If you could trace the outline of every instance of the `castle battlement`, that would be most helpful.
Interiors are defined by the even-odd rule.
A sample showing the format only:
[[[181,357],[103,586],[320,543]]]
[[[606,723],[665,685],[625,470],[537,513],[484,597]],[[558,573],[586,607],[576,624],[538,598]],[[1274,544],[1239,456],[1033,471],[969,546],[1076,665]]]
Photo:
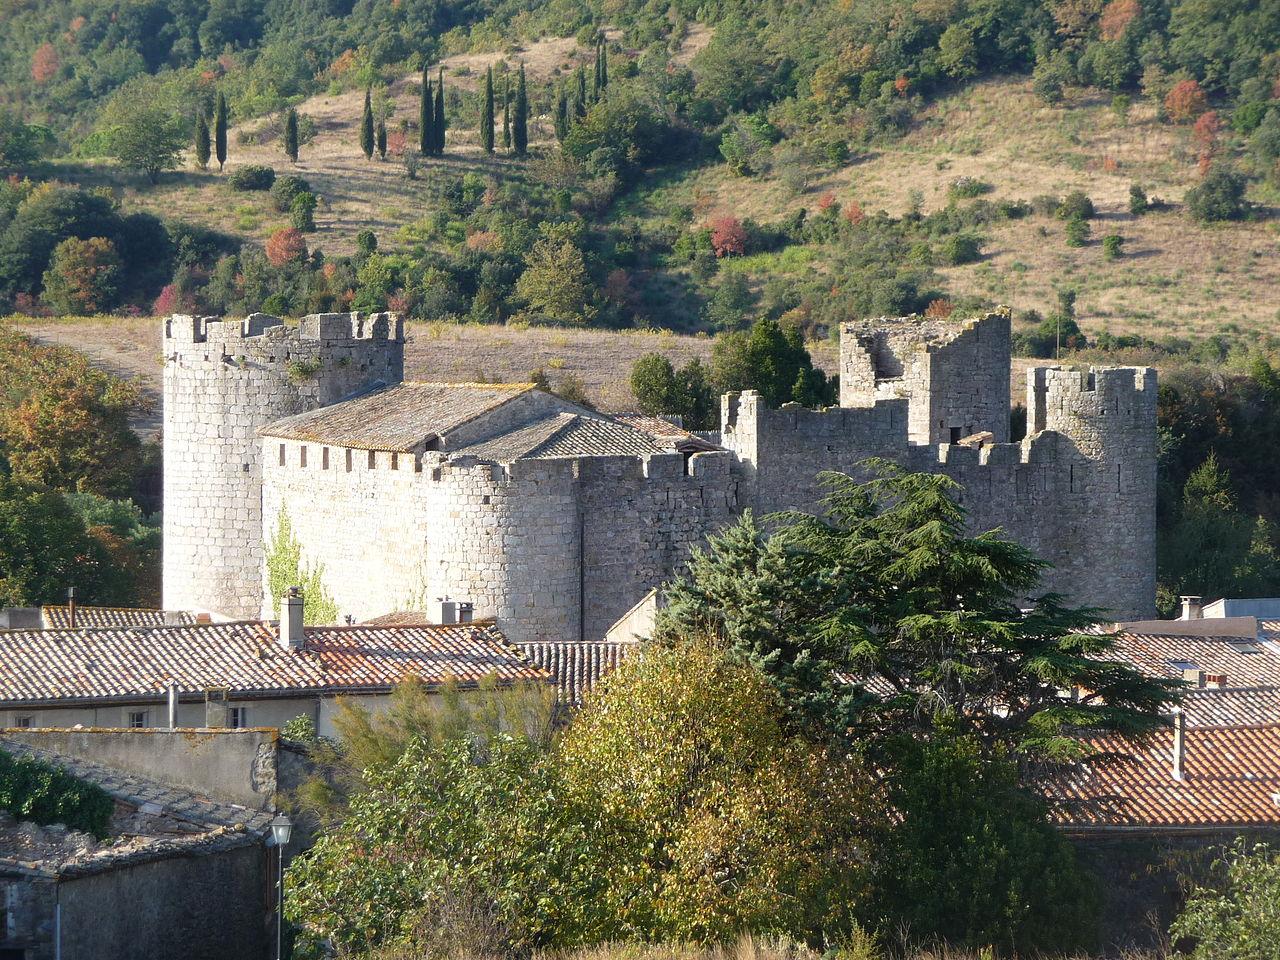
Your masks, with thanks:
[[[1126,424],[1135,425],[1144,433],[1150,428],[1153,442],[1157,399],[1156,370],[1143,367],[1091,367],[1086,370],[1061,367],[1035,367],[1028,371],[1027,388],[1028,431],[1058,430],[1074,437],[1090,436],[1095,439],[1125,442],[1131,439]]]
[[[403,324],[400,316],[387,312],[370,314],[352,313],[314,314],[302,317],[296,327],[289,327],[280,317],[259,313],[252,314],[238,322],[215,316],[174,315],[165,320],[164,335],[166,342],[174,345],[211,343],[236,344],[249,340],[274,344],[292,340],[318,342],[334,345],[344,345],[359,341],[399,342],[403,340]]]

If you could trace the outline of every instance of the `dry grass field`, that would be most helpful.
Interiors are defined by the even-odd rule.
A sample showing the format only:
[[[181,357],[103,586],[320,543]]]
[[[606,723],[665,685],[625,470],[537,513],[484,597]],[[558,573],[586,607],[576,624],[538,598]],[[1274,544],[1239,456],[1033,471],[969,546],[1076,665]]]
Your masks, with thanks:
[[[629,383],[630,367],[639,356],[655,350],[664,353],[678,366],[695,357],[708,361],[712,342],[709,337],[677,335],[669,332],[577,330],[550,328],[411,323],[407,330],[406,377],[419,380],[516,382],[528,380],[534,370],[543,369],[555,388],[570,376],[579,379],[590,399],[603,410],[620,411],[635,407]],[[138,379],[151,409],[140,415],[135,427],[147,435],[159,429],[162,359],[159,318],[102,317],[55,320],[10,318],[23,331],[44,342],[66,345],[84,352],[99,366],[119,376]]]

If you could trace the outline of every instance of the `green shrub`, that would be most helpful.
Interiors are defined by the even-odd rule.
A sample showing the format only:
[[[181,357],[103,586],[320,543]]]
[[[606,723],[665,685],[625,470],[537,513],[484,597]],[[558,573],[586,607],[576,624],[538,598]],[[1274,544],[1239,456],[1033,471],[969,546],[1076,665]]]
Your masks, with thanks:
[[[945,262],[950,265],[961,265],[975,262],[980,259],[981,249],[981,243],[978,237],[967,233],[951,235],[943,243],[942,254]]]
[[[1243,175],[1225,166],[1214,166],[1199,184],[1187,192],[1185,199],[1190,212],[1195,219],[1201,222],[1216,222],[1242,219],[1246,215],[1247,207],[1244,198],[1246,183]]]
[[[995,188],[989,183],[977,177],[964,176],[953,179],[948,188],[948,196],[954,199],[964,199],[978,197],[990,192]]]
[[[302,193],[310,192],[310,186],[304,178],[294,175],[287,175],[276,180],[270,189],[270,196],[275,210],[279,212],[288,212],[295,197]]]
[[[1129,192],[1129,211],[1133,216],[1138,216],[1150,210],[1151,204],[1145,191],[1141,185],[1135,183],[1131,185]]]
[[[109,821],[115,805],[112,798],[97,785],[80,780],[54,765],[32,757],[17,757],[0,750],[0,807],[20,819],[43,824],[64,824],[70,829],[92,834],[100,839],[107,837]]]
[[[1061,220],[1070,221],[1074,219],[1087,220],[1095,217],[1095,210],[1094,205],[1089,197],[1081,191],[1073,191],[1064,197],[1055,211],[1055,216]]]
[[[228,177],[228,182],[232,189],[239,191],[265,191],[270,189],[275,181],[275,172],[270,166],[251,164],[236,169]]]
[[[1091,231],[1087,221],[1078,217],[1068,220],[1065,228],[1066,244],[1070,247],[1082,247],[1086,245]]]
[[[1209,885],[1196,887],[1170,930],[1174,937],[1191,939],[1196,942],[1189,955],[1190,960],[1267,960],[1275,956],[1276,943],[1280,943],[1280,915],[1275,908],[1280,899],[1280,856],[1265,843],[1251,844],[1240,838],[1214,865],[1214,880]]]
[[[1032,197],[1031,206],[1035,213],[1044,216],[1051,216],[1055,215],[1057,210],[1062,202],[1062,198],[1051,194],[1043,194]]]
[[[1113,260],[1119,258],[1122,252],[1122,247],[1125,241],[1123,237],[1117,234],[1112,234],[1104,237],[1102,243],[1104,255],[1106,259]]]
[[[304,232],[315,232],[314,214],[317,204],[317,199],[313,193],[307,192],[301,192],[294,196],[290,205],[291,223],[294,228]]]

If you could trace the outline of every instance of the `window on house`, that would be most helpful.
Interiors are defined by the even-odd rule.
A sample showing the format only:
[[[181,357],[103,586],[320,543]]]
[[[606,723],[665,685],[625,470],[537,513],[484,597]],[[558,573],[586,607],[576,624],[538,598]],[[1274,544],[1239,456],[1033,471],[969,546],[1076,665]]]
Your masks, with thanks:
[[[398,470],[398,453],[391,453],[391,470]]]
[[[322,470],[329,470],[329,455],[330,451],[328,447],[324,447],[322,450]]]
[[[345,466],[346,472],[351,472],[353,468],[353,452],[348,448],[345,452]]]
[[[285,466],[286,462],[286,445],[282,443],[279,446],[279,466]]]
[[[299,461],[300,467],[306,467],[307,463],[307,448],[305,445],[300,447],[300,457]]]
[[[376,464],[376,455],[375,451],[370,450],[368,453],[368,469],[374,469]]]
[[[26,729],[32,727],[32,717],[29,715],[13,716],[13,727],[17,728]]]
[[[148,725],[148,711],[130,711],[128,714],[128,728],[146,728]]]
[[[248,726],[247,717],[247,707],[231,707],[228,711],[228,715],[227,724],[229,728],[236,729],[244,728]]]

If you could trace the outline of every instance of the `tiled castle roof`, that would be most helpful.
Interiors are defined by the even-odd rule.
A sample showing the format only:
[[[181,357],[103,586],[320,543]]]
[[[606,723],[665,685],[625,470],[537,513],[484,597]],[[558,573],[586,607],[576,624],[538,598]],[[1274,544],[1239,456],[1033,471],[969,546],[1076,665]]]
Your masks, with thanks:
[[[586,456],[609,456],[622,455],[647,456],[670,451],[649,434],[611,419],[568,413],[561,413],[533,422],[510,432],[455,451],[452,456],[474,456],[480,459],[508,462],[512,460]]]
[[[396,452],[416,452],[429,440],[442,435],[534,389],[530,383],[509,384],[439,383],[407,381],[396,385],[374,390],[357,397],[273,422],[258,431],[264,436],[331,444],[337,446]]]
[[[513,649],[492,622],[445,625],[314,627],[306,629],[306,647],[298,651],[280,645],[275,624],[259,621],[127,629],[16,631],[0,633],[0,705],[10,706],[92,701],[131,701],[162,697],[173,682],[183,694],[225,689],[237,696],[291,696],[382,691],[413,675],[431,686],[452,680],[469,685],[491,675],[505,683],[522,681],[549,682],[552,678]]]
[[[584,641],[580,642],[530,642],[518,644],[519,649],[533,664],[546,670],[554,677],[563,702],[580,706],[586,695],[599,681],[639,648],[639,642]]]

